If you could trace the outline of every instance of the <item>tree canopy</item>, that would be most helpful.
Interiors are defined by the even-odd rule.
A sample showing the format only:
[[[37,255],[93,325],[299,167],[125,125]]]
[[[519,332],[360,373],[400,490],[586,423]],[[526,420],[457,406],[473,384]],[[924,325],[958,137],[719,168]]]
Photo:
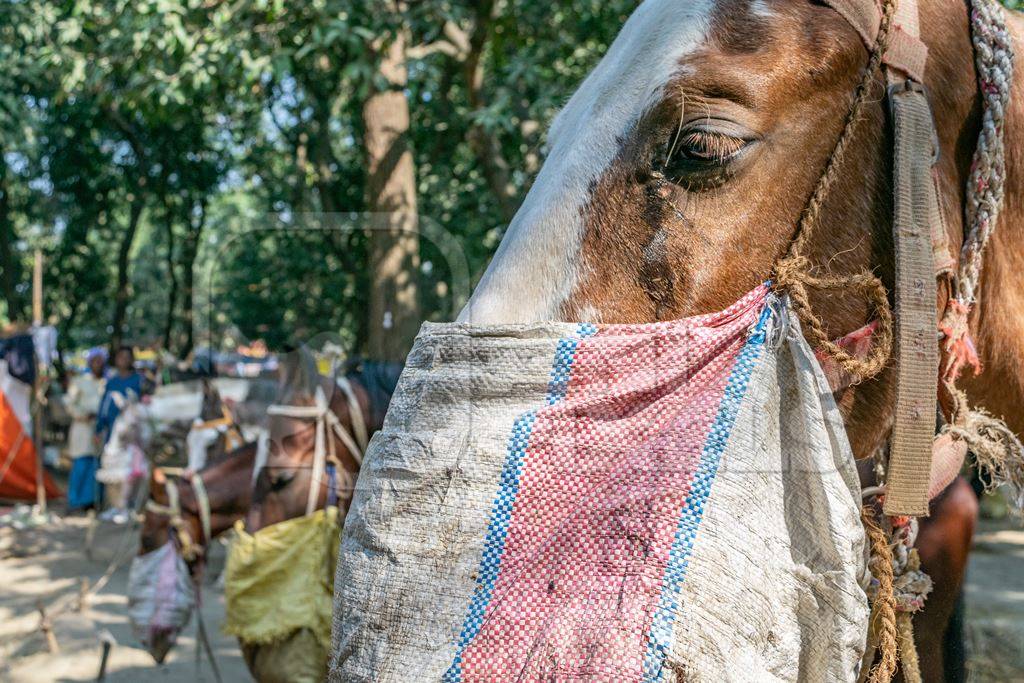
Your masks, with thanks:
[[[614,37],[637,1],[559,0],[548,4],[522,0],[316,0],[300,3],[267,0],[4,0],[0,13],[0,318],[28,319],[30,263],[34,249],[45,253],[45,315],[59,327],[65,350],[114,340],[163,345],[177,353],[262,338],[274,348],[326,333],[340,337],[357,353],[367,345],[374,252],[365,213],[374,206],[373,152],[366,147],[375,122],[365,108],[373,93],[397,91],[409,107],[403,143],[411,152],[412,182],[422,235],[416,246],[419,313],[425,318],[449,317],[466,287],[452,287],[453,269],[478,277],[540,164],[546,124]],[[407,72],[404,84],[387,80],[387,55]],[[457,268],[450,263],[453,244],[459,252]]]

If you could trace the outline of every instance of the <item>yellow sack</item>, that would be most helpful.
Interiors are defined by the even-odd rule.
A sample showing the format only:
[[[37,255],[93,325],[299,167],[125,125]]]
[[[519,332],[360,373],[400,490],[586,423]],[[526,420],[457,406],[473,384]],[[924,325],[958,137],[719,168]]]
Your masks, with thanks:
[[[259,683],[323,683],[327,675],[327,651],[310,629],[303,628],[296,631],[283,640],[268,644],[261,645],[241,644],[242,653],[248,669]]]
[[[223,632],[236,636],[246,645],[260,645],[284,641],[296,630],[309,629],[325,652],[330,645],[334,570],[340,534],[339,509],[331,507],[308,516],[289,520],[266,527],[251,535],[246,532],[241,521],[235,524],[236,536],[230,547],[225,573],[225,594],[226,612]]]

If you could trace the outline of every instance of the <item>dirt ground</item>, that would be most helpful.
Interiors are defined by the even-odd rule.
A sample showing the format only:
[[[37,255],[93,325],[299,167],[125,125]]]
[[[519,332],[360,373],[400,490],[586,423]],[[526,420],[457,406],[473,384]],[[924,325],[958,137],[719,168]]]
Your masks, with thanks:
[[[194,618],[163,665],[158,667],[148,653],[135,641],[127,617],[126,593],[130,558],[137,552],[138,529],[101,522],[96,525],[91,560],[84,553],[89,521],[83,517],[68,517],[41,529],[0,529],[0,680],[12,683],[36,683],[95,681],[99,672],[102,648],[99,634],[106,629],[116,642],[110,650],[106,681],[166,683],[216,681],[206,659],[196,673],[196,622]],[[224,611],[223,592],[217,584],[204,586],[202,613],[224,683],[251,680],[235,639],[219,633]],[[83,578],[93,585],[117,559],[126,559],[81,612],[74,609]],[[53,617],[53,631],[60,651],[51,654],[45,637],[38,631],[40,602],[54,613],[54,605],[69,604],[69,609]],[[210,567],[217,572],[223,564],[224,548],[216,545]]]
[[[1024,528],[1018,520],[982,520],[975,537],[975,545],[971,556],[965,596],[966,606],[966,643],[969,651],[968,672],[971,680],[981,681],[1024,682]]]
[[[111,575],[109,583],[90,600],[83,611],[73,609],[83,578],[93,584],[117,558],[130,558],[136,551],[137,530],[106,523],[97,523],[91,560],[84,553],[89,521],[82,517],[69,517],[39,529],[16,530],[0,527],[0,680],[15,683],[46,683],[96,680],[102,651],[99,633],[105,628],[115,640],[107,665],[107,681],[166,683],[215,681],[206,660],[197,674],[194,619],[163,666],[158,666],[133,638],[126,614],[127,561]],[[970,681],[1024,681],[1024,527],[1013,521],[982,521],[977,537],[966,588],[968,662]],[[224,610],[222,589],[214,582],[205,586],[203,614],[224,682],[251,680],[234,639],[219,632]],[[47,606],[51,614],[61,602],[71,606],[53,618],[53,630],[60,652],[50,653],[45,637],[39,631],[39,603]],[[211,562],[211,574],[223,565],[224,549],[216,546]]]

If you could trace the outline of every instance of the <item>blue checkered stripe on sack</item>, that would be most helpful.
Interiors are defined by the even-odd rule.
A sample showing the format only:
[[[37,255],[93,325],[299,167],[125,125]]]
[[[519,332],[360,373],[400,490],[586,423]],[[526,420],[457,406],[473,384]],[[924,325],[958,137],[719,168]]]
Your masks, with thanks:
[[[715,418],[702,450],[701,458],[679,520],[664,577],[661,595],[653,617],[643,667],[643,681],[648,682],[663,681],[664,670],[663,663],[670,651],[674,625],[679,604],[679,597],[707,502],[717,471],[749,382],[765,344],[768,321],[771,316],[771,306],[766,305],[737,357],[729,378]]]
[[[498,574],[513,507],[518,490],[530,436],[536,416],[536,409],[520,415],[515,421],[507,445],[507,456],[501,473],[497,494],[492,506],[491,519],[484,544],[476,585],[459,638],[456,655],[452,664],[443,676],[445,683],[456,683],[462,680],[462,654],[483,625],[487,607],[490,601]],[[545,405],[553,405],[565,397],[571,375],[571,369],[580,339],[593,336],[598,329],[590,323],[579,323],[575,336],[560,339],[556,349],[545,400]]]

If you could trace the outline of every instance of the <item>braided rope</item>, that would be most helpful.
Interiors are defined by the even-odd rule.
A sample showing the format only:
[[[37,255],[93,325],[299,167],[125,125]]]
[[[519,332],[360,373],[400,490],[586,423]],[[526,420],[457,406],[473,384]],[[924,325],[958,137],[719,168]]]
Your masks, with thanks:
[[[775,271],[778,285],[787,289],[794,307],[812,343],[832,356],[840,366],[859,381],[875,376],[884,368],[891,354],[893,335],[893,318],[884,284],[868,270],[844,276],[816,276],[811,274],[811,263],[804,253],[817,224],[824,201],[839,176],[840,165],[854,137],[866,106],[874,100],[871,90],[890,41],[892,22],[896,7],[896,0],[885,0],[878,34],[863,75],[855,91],[842,131],[802,214],[787,255],[777,263]],[[821,319],[812,311],[807,288],[822,290],[850,290],[865,296],[874,309],[878,322],[871,351],[867,357],[859,358],[849,353],[830,338]]]
[[[870,543],[871,557],[869,564],[874,578],[879,582],[872,603],[869,627],[877,644],[879,655],[878,659],[867,675],[868,683],[890,683],[899,663],[898,655],[899,629],[894,584],[893,552],[886,534],[876,521],[874,511],[868,506],[863,506],[861,512],[862,522]]]
[[[983,109],[981,126],[967,187],[966,208],[967,235],[961,251],[957,298],[968,307],[974,304],[982,266],[984,250],[995,228],[1003,201],[1006,176],[1003,134],[1013,72],[1013,51],[1011,38],[1006,28],[1003,7],[995,0],[971,0],[970,26]]]

